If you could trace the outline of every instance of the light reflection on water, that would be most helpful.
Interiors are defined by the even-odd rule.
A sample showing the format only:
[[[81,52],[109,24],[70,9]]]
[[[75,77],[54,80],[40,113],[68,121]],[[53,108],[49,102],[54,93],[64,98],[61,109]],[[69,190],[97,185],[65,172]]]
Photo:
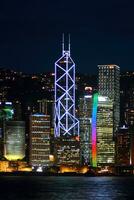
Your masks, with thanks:
[[[129,199],[133,199],[134,195],[134,189],[133,191],[134,183],[134,177],[43,177],[39,176],[31,177],[24,177],[18,176],[10,177],[4,176],[6,177],[0,177],[0,200],[30,200],[28,199],[37,200],[105,200],[118,199],[124,200]]]

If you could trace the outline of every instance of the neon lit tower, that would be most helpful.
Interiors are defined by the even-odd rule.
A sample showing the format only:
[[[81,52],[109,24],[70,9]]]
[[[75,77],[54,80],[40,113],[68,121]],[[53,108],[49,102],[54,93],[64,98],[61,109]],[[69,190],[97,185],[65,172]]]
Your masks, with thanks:
[[[64,36],[63,34],[62,47],[62,54],[61,58],[56,61],[55,64],[55,124],[54,131],[55,137],[57,141],[57,146],[54,148],[56,149],[57,165],[79,165],[80,160],[79,157],[79,122],[77,118],[75,116],[75,64],[72,59],[70,55],[70,38],[69,36],[69,41],[68,50],[64,50]]]
[[[95,93],[93,96],[93,102],[92,117],[92,165],[93,167],[97,167],[97,114],[98,98],[98,93]]]
[[[56,61],[55,66],[55,137],[60,137],[64,136],[68,137],[73,136],[79,136],[79,122],[75,116],[75,64],[72,59],[70,55],[70,38],[69,36],[69,41],[68,50],[64,50],[64,36],[63,34],[62,49],[62,57],[58,60]]]
[[[114,101],[112,100],[108,97],[99,95],[98,98],[97,118],[97,165],[100,166],[109,166],[114,164],[115,162],[115,142],[113,139],[114,120]]]

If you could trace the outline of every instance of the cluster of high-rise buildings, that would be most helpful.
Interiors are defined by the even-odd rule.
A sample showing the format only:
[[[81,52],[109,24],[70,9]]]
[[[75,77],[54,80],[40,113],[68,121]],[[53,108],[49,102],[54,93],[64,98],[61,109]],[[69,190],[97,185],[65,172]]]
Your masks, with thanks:
[[[41,95],[44,91],[45,96],[40,95],[36,97],[36,105],[26,103],[22,110],[23,101],[21,101],[25,92],[25,87],[21,92],[21,97],[18,101],[16,93],[14,98],[7,99],[5,93],[7,87],[0,85],[1,92],[0,95],[1,100],[0,105],[0,171],[14,171],[61,172],[86,172],[92,170],[99,173],[104,172],[112,172],[133,169],[134,159],[134,138],[133,134],[134,120],[134,79],[132,78],[131,85],[129,89],[122,85],[120,90],[120,67],[114,64],[102,65],[98,65],[98,85],[89,85],[85,82],[83,90],[78,95],[78,84],[81,80],[80,77],[76,77],[75,72],[75,64],[70,55],[70,43],[67,50],[64,49],[64,40],[62,46],[62,55],[55,63],[55,73],[52,74],[54,84],[46,82],[46,85],[42,85],[46,77],[41,78]],[[132,77],[132,73],[127,73],[122,77],[128,80],[127,77]],[[12,81],[17,80],[13,75],[7,79],[12,77]],[[34,75],[32,81],[39,77]],[[45,92],[48,88],[49,95]]]

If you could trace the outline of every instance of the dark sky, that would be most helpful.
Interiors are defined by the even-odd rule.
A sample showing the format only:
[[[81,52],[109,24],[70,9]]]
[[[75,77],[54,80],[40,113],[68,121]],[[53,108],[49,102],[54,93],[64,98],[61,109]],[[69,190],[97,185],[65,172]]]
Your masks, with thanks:
[[[71,55],[76,64],[77,71],[80,72],[92,74],[96,73],[98,64],[116,64],[120,66],[122,71],[127,70],[134,70],[134,2],[127,0],[80,0],[82,1],[70,0],[65,1],[57,0],[0,0],[0,66],[3,66],[25,72],[37,72],[54,71],[54,62],[61,56],[61,39],[63,31],[66,35],[70,32],[71,36]]]

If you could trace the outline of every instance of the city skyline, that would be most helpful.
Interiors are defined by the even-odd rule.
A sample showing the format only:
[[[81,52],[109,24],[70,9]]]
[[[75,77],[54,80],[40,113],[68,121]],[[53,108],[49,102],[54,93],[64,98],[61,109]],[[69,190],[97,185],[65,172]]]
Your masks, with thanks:
[[[80,75],[75,77],[75,62],[72,61],[73,55],[70,49],[70,36],[67,47],[63,40],[61,57],[55,63],[55,73],[35,75],[35,74],[28,75],[4,69],[0,71],[1,79],[1,132],[1,158],[3,155],[3,135],[4,139],[5,149],[10,149],[10,156],[6,154],[4,160],[1,160],[0,165],[2,170],[11,172],[19,170],[26,170],[34,172],[48,172],[54,169],[54,173],[60,172],[61,173],[69,172],[82,173],[93,173],[99,175],[99,173],[110,173],[119,174],[123,172],[128,168],[130,173],[132,173],[132,164],[134,160],[132,152],[133,150],[133,95],[126,95],[130,93],[133,94],[134,72],[122,74],[120,77],[120,67],[116,65],[108,65],[98,66],[99,71],[98,76],[98,84],[89,79],[93,76]],[[23,141],[18,146],[17,152],[15,146],[15,155],[11,155],[14,150],[14,142],[18,143],[18,139],[21,135],[14,132],[15,124],[11,131],[13,137],[4,137],[10,132],[6,130],[8,120],[14,123],[16,120],[25,122],[25,136],[26,140],[25,147],[25,156],[22,160],[20,156],[21,163],[17,157],[23,154],[17,154],[24,145]],[[123,150],[130,154],[130,162],[124,167],[121,165],[125,162],[125,158],[120,149],[125,143],[127,141],[127,147]],[[126,122],[128,122],[128,132],[124,132],[124,136],[118,134],[118,127],[123,127]],[[10,120],[8,114],[10,107],[11,111],[14,107],[14,114]],[[116,118],[121,112],[124,116],[124,120],[120,121]],[[121,164],[118,169],[116,156],[122,159]],[[82,103],[82,98],[92,98],[87,102]],[[80,122],[79,133],[74,127]],[[118,109],[120,94],[121,96],[121,107]],[[38,117],[31,121],[30,116]],[[116,130],[113,128],[117,121],[117,126]],[[54,101],[55,103],[56,113],[54,110]],[[119,145],[123,138],[123,144]],[[117,156],[116,148],[119,151]],[[12,169],[12,162],[15,164]],[[121,82],[121,91],[119,88]],[[75,107],[75,99],[76,101],[76,110]],[[50,102],[51,108],[48,106]],[[124,124],[120,126],[120,122]],[[30,94],[31,99],[28,98]],[[89,172],[91,168],[93,171]]]
[[[109,2],[105,1],[101,1],[92,2],[86,1],[83,3],[69,0],[67,4],[61,1],[55,2],[39,0],[38,2],[29,0],[28,3],[15,1],[11,2],[8,0],[5,2],[1,1],[0,4],[1,9],[0,12],[0,23],[1,27],[0,38],[0,67],[12,68],[19,71],[28,72],[41,72],[53,70],[55,60],[60,55],[61,49],[61,42],[62,33],[71,34],[71,49],[76,65],[77,71],[80,72],[95,74],[97,70],[97,65],[106,64],[115,64],[120,66],[122,71],[128,70],[132,70],[134,65],[133,55],[134,47],[134,30],[133,19],[134,15],[132,10],[134,3],[119,0],[118,2],[114,0]]]
[[[106,199],[131,199],[134,195],[133,185],[134,179],[134,66],[133,54],[134,50],[134,25],[133,21],[134,15],[134,2],[123,0],[70,1],[34,0],[21,1],[1,0],[0,5],[0,119],[0,178],[1,194],[0,199],[27,200],[32,199],[64,199]]]

